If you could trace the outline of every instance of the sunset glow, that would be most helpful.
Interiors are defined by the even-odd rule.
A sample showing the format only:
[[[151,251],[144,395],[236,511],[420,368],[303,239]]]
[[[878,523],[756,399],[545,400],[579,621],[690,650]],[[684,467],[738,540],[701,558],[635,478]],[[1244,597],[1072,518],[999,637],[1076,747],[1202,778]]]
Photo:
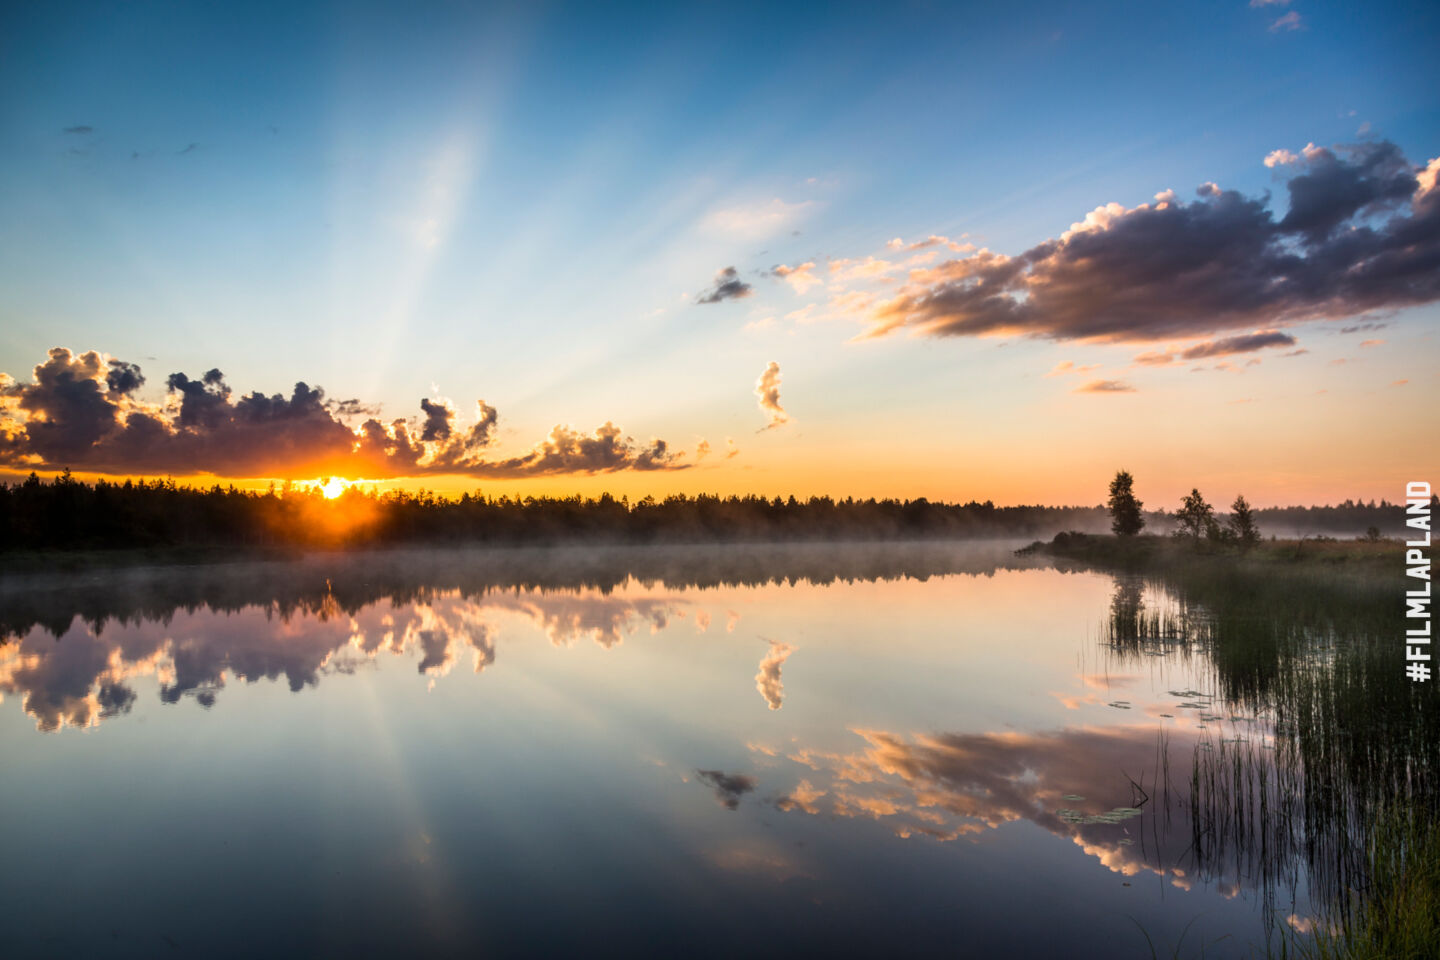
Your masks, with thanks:
[[[333,477],[326,480],[318,486],[326,499],[334,500],[343,494],[352,484],[348,481],[339,477]]]
[[[1409,443],[1439,405],[1439,148],[1427,32],[1434,13],[1367,17],[1363,51],[1345,13],[1296,9],[1279,29],[1267,6],[1239,3],[1222,16],[1047,8],[1019,28],[999,7],[916,25],[872,7],[837,11],[828,46],[794,30],[757,47],[751,33],[678,8],[639,19],[637,11],[448,9],[421,26],[380,7],[305,26],[267,84],[232,83],[269,41],[261,29],[236,32],[200,7],[135,28],[136,42],[109,46],[50,12],[26,21],[0,74],[7,89],[38,91],[0,121],[0,279],[6,319],[0,339],[0,482],[28,476],[156,477],[257,488],[330,476],[373,478],[377,488],[512,496],[738,494],[1090,503],[1122,463],[1148,498],[1171,502],[1194,486],[1268,505],[1395,497],[1397,477],[1437,473],[1435,445]],[[685,38],[711,32],[710,69],[690,62],[657,37]],[[111,103],[92,94],[117,74],[135,78],[134,91]],[[792,91],[793,118],[772,120],[777,90]],[[172,82],[181,66],[227,92]],[[1073,74],[1100,44],[1109,52],[1082,80]]]
[[[1440,957],[1440,707],[1430,592],[1440,479],[1440,2],[1400,0],[774,2],[75,0],[0,4],[0,811],[5,810],[4,957],[657,957],[1006,957]]]

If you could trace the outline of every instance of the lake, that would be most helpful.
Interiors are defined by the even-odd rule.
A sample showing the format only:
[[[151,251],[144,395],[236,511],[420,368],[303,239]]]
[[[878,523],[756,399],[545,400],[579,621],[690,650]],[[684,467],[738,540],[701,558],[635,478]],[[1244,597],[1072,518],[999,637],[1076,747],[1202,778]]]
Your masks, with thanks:
[[[1278,928],[1304,931],[1317,921],[1320,887],[1344,881],[1345,850],[1315,853],[1338,836],[1316,808],[1294,702],[1329,703],[1314,679],[1363,634],[1340,620],[1298,630],[1283,611],[1230,618],[1161,583],[1014,554],[1015,544],[397,551],[274,562],[10,578],[0,592],[0,735],[4,870],[0,955],[29,956],[266,956],[635,952],[715,956],[808,953],[1103,957],[1161,955],[1262,956]],[[1306,669],[1258,668],[1226,646],[1226,631],[1247,642],[1308,644],[1308,659],[1287,648],[1269,659]]]

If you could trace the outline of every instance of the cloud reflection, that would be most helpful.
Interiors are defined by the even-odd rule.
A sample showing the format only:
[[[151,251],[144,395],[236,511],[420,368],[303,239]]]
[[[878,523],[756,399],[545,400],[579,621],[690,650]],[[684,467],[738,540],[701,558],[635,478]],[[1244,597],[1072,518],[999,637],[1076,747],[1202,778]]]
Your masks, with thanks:
[[[981,834],[1010,822],[1028,821],[1071,841],[1113,871],[1127,877],[1146,873],[1168,879],[1173,886],[1189,889],[1196,876],[1205,872],[1227,896],[1238,890],[1238,879],[1213,876],[1212,863],[1202,872],[1194,862],[1189,810],[1167,790],[1156,789],[1161,749],[1154,726],[1071,727],[1048,732],[940,733],[908,737],[880,730],[854,729],[865,745],[858,750],[839,754],[798,747],[787,759],[807,770],[794,787],[773,802],[780,811],[841,818],[872,819],[886,824],[900,838],[927,836],[940,841]],[[1162,748],[1189,757],[1199,741],[1192,737],[1170,741]],[[1151,797],[1132,783],[1130,777],[1151,786]]]
[[[783,686],[781,676],[781,667],[795,649],[792,645],[776,641],[769,640],[770,650],[759,664],[759,671],[755,677],[756,687],[768,704],[770,710],[775,711],[781,708],[783,700]]]
[[[223,613],[205,607],[174,611],[166,617],[96,625],[77,618],[54,634],[37,626],[0,647],[0,693],[21,696],[23,708],[43,731],[92,726],[109,717],[129,712],[138,698],[129,681],[140,676],[155,676],[161,702],[174,704],[188,697],[209,708],[230,679],[246,683],[283,680],[293,692],[315,685],[326,672],[353,672],[356,660],[372,660],[383,653],[415,657],[419,674],[434,678],[447,675],[468,648],[477,674],[496,660],[496,617],[509,614],[527,619],[557,645],[566,646],[586,637],[607,649],[645,623],[658,632],[681,607],[680,601],[655,597],[543,592],[497,593],[469,599],[452,590],[409,602],[389,597],[346,614],[333,599],[313,610],[284,611],[278,603],[258,604]]]

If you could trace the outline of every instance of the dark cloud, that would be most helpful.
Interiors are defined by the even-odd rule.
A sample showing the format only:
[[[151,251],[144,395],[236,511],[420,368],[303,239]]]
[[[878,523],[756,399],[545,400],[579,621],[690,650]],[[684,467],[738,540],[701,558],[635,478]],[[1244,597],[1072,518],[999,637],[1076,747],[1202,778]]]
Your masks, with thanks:
[[[1271,347],[1284,346],[1294,346],[1297,342],[1293,336],[1279,331],[1270,330],[1246,335],[1235,336],[1198,344],[1186,349],[1180,353],[1181,359],[1188,360],[1250,352]]]
[[[421,441],[428,442],[448,439],[451,432],[451,422],[455,415],[453,409],[445,402],[433,402],[426,398],[422,398],[420,404],[424,417]]]
[[[718,770],[697,770],[697,776],[700,780],[713,788],[717,801],[723,806],[731,810],[737,809],[743,796],[756,788],[758,782],[755,778],[742,774],[728,774]]]
[[[1270,166],[1295,172],[1288,181],[1289,211],[1278,221],[1268,208],[1268,197],[1254,198],[1207,184],[1189,204],[1168,193],[1128,211],[1116,203],[1097,209],[1068,231],[1012,258],[986,250],[912,273],[901,293],[873,308],[871,337],[907,326],[932,337],[1017,332],[1058,340],[1084,339],[1132,341],[1211,335],[1218,331],[1350,317],[1372,311],[1403,308],[1440,300],[1440,163],[1414,168],[1391,142],[1370,142],[1328,149],[1309,146],[1300,157],[1287,152]]]
[[[567,426],[555,426],[548,437],[527,454],[509,459],[472,464],[465,470],[472,475],[498,478],[532,476],[568,473],[599,473],[630,469],[643,471],[686,468],[679,460],[680,454],[671,452],[666,441],[657,439],[641,446],[612,423],[607,422],[588,435]]]
[[[106,377],[106,382],[112,397],[132,393],[145,383],[145,379],[138,365],[112,359],[109,363],[109,370]]]
[[[1136,363],[1142,365],[1161,366],[1183,361],[1189,361],[1252,352],[1272,347],[1283,347],[1296,346],[1297,340],[1291,335],[1277,330],[1268,330],[1198,343],[1177,352],[1163,351],[1142,353],[1135,358]],[[1257,364],[1259,360],[1252,360],[1249,365]]]
[[[741,280],[735,266],[729,266],[716,273],[713,287],[703,292],[697,299],[697,303],[702,304],[718,303],[727,300],[741,299],[750,296],[753,291],[752,286]]]
[[[417,635],[421,658],[417,666],[417,672],[422,674],[443,672],[450,664],[450,656],[451,638],[444,630],[420,630]]]
[[[454,411],[446,404],[441,408],[445,411],[443,433],[439,432],[439,426],[435,438],[439,443],[432,451],[432,466],[437,469],[448,467],[466,468],[475,463],[479,453],[493,442],[498,420],[498,410],[479,399],[475,422],[464,431],[456,431],[453,427]],[[427,415],[426,426],[427,432],[435,416],[425,408],[426,401],[422,400],[422,409]],[[422,442],[427,438],[422,432]]]
[[[1383,329],[1389,326],[1389,322],[1366,322],[1347,326],[1338,329],[1340,334],[1350,334]]]
[[[100,715],[103,719],[130,712],[137,697],[134,690],[120,682],[106,682],[101,684],[97,692],[97,701],[101,709]]]
[[[63,128],[62,133],[69,135],[87,135],[94,132],[94,127],[87,125],[77,125]]]
[[[195,142],[191,142],[181,150],[177,151],[176,155],[186,155],[198,150],[201,145]]]
[[[336,417],[374,412],[358,400],[328,401],[320,388],[297,382],[290,395],[253,393],[236,397],[220,369],[211,369],[197,380],[178,372],[165,379],[168,396],[163,403],[148,403],[134,396],[146,380],[138,365],[105,357],[94,351],[78,355],[58,346],[34,371],[34,382],[23,383],[0,373],[0,464],[20,468],[69,468],[104,473],[206,473],[238,477],[286,477],[343,476],[377,478],[453,473],[490,477],[683,469],[690,465],[662,439],[639,444],[608,421],[590,436],[561,425],[525,455],[499,460],[481,458],[497,434],[498,410],[478,400],[473,421],[461,423],[449,402],[422,398],[420,423],[395,418],[387,425],[372,415],[354,430]]]
[[[1321,148],[1307,149],[1304,153],[1304,172],[1288,181],[1289,210],[1277,228],[1284,234],[1299,234],[1311,247],[1323,244],[1354,217],[1362,218],[1393,209],[1409,200],[1418,186],[1415,172],[1395,145],[1386,143],[1355,146],[1345,150],[1345,159],[1333,151]]]
[[[361,416],[370,417],[375,417],[379,415],[381,408],[379,404],[367,404],[356,398],[341,400],[330,399],[326,401],[327,408],[337,417]]]

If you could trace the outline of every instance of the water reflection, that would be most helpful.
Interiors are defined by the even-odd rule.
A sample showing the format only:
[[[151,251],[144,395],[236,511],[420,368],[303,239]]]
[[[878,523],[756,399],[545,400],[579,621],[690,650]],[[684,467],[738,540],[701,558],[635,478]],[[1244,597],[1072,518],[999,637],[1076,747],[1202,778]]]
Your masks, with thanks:
[[[468,648],[477,674],[496,662],[497,614],[511,613],[532,621],[558,647],[588,639],[609,649],[642,625],[657,633],[694,605],[670,592],[684,588],[914,579],[961,572],[979,576],[1035,564],[1014,559],[1004,545],[978,554],[920,545],[867,548],[852,554],[803,545],[761,548],[462,551],[429,551],[320,557],[289,564],[242,564],[166,570],[129,570],[83,577],[6,578],[0,585],[0,692],[18,696],[41,730],[89,726],[133,708],[132,677],[158,676],[162,702],[174,703],[187,696],[208,707],[214,704],[228,674],[239,682],[284,679],[293,692],[316,684],[324,672],[353,672],[358,661],[340,656],[347,649],[366,657],[417,652],[419,673],[442,677]],[[783,703],[780,669],[794,647],[771,640],[755,684],[773,711]],[[712,613],[695,609],[696,630],[707,631]],[[725,631],[734,632],[741,614],[725,610]]]
[[[140,675],[158,677],[161,702],[174,703],[191,696],[204,707],[213,706],[229,675],[235,681],[283,680],[293,692],[316,685],[324,673],[353,673],[361,663],[385,653],[415,658],[418,672],[431,678],[444,676],[467,651],[476,674],[496,663],[497,615],[507,613],[527,618],[558,647],[588,639],[608,649],[642,626],[657,632],[684,611],[684,603],[667,597],[552,593],[484,593],[473,599],[452,592],[434,592],[401,604],[386,598],[347,613],[331,598],[308,610],[282,609],[277,603],[241,607],[218,616],[204,607],[174,611],[162,619],[94,624],[78,619],[57,636],[36,627],[0,648],[0,692],[18,696],[41,731],[88,726],[131,710],[137,697],[129,682]]]
[[[779,710],[783,702],[783,685],[781,677],[781,669],[785,662],[796,649],[793,645],[773,640],[767,640],[770,648],[760,663],[759,670],[755,678],[756,686],[771,710]]]
[[[275,680],[312,702],[350,685],[349,710],[310,718],[348,730],[391,698],[405,704],[373,725],[373,749],[392,758],[388,780],[407,819],[425,822],[403,840],[418,864],[490,862],[519,877],[555,840],[509,841],[515,823],[536,819],[535,837],[567,836],[556,857],[598,876],[614,869],[708,920],[721,880],[670,881],[688,857],[743,884],[775,883],[757,903],[780,939],[799,937],[797,905],[848,904],[855,925],[873,888],[845,890],[849,859],[882,865],[897,898],[913,904],[964,881],[977,899],[966,936],[1006,943],[1001,902],[1028,878],[1067,877],[1085,911],[1121,920],[1137,910],[1158,939],[1207,910],[1243,956],[1281,916],[1298,929],[1322,924],[1335,893],[1360,883],[1367,822],[1393,809],[1423,811],[1436,800],[1436,706],[1393,682],[1392,613],[1367,601],[1060,569],[1009,553],[926,546],[846,552],[827,547],[467,552],[317,557],[303,562],[0,581],[0,686],[42,730],[135,727],[152,703],[226,704],[226,710],[167,714],[170,725],[244,711],[253,698],[225,688]],[[1102,925],[1076,939],[1073,956],[1104,955],[1128,924]],[[508,767],[441,789],[462,754]],[[434,899],[465,903],[475,891],[456,878],[449,888],[433,867]],[[437,729],[454,727],[460,745],[426,768]],[[407,697],[452,674],[429,709]],[[384,689],[336,675],[396,676]],[[540,899],[555,876],[544,871],[525,892]],[[79,737],[37,738],[62,755]],[[306,758],[324,766],[336,744]],[[244,731],[230,745],[254,753]],[[536,803],[564,806],[540,818]]]

